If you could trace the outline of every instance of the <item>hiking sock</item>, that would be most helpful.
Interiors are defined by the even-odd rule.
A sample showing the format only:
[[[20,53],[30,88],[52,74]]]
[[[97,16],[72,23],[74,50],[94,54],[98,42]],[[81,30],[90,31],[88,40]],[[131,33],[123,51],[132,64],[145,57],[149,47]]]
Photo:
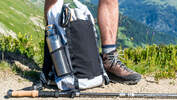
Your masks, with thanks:
[[[114,44],[112,45],[102,45],[102,53],[109,53],[115,50],[116,50],[116,45]]]

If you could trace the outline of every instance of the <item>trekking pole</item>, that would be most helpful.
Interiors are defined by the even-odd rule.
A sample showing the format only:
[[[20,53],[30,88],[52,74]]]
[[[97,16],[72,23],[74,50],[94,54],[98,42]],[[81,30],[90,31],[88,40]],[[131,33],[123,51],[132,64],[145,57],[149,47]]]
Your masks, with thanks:
[[[79,97],[92,97],[90,96],[99,97],[105,96],[108,97],[112,97],[129,98],[164,98],[173,99],[177,99],[177,94],[163,93],[87,93],[83,92],[71,91],[64,92],[54,91],[35,91],[37,90],[29,91],[15,91],[9,90],[7,96],[10,97],[72,97],[70,98]]]

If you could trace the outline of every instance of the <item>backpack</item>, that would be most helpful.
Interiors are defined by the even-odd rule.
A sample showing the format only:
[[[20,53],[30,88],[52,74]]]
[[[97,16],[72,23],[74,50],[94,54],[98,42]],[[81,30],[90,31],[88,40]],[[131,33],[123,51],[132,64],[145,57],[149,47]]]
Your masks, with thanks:
[[[94,19],[87,7],[77,0],[73,0],[74,4],[78,7],[76,8],[71,8],[70,9],[69,4],[63,4],[63,0],[58,0],[57,2],[51,9],[48,13],[48,24],[53,24],[57,27],[57,32],[59,32],[63,42],[62,42],[68,49],[66,51],[69,56],[68,58],[71,63],[72,68],[72,72],[66,79],[66,76],[61,76],[59,79],[56,75],[56,69],[53,67],[54,65],[52,61],[50,52],[47,43],[46,39],[47,35],[45,35],[44,59],[43,69],[41,74],[40,77],[41,83],[45,85],[57,85],[59,89],[64,90],[73,89],[73,85],[75,89],[84,89],[91,88],[102,85],[103,83],[107,84],[109,83],[109,79],[104,69],[103,65],[102,60],[99,54],[99,50],[97,44],[97,34],[94,22]]]

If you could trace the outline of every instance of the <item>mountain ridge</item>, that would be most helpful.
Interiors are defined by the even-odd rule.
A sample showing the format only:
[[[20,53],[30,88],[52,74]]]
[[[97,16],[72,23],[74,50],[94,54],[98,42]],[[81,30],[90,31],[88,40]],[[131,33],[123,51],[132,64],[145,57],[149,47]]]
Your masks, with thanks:
[[[124,15],[130,17],[130,18],[145,24],[157,31],[160,32],[162,32],[173,35],[173,36],[177,36],[177,2],[174,1],[176,0],[119,0],[119,2],[120,12]],[[97,5],[98,1],[99,0],[90,0],[90,3]]]
[[[164,32],[159,32],[150,27],[131,18],[125,15],[121,14],[120,13],[119,31],[118,38],[117,42],[118,46],[129,47],[144,46],[148,44],[176,44],[177,42],[177,38],[172,35],[166,34],[162,33]],[[14,32],[18,34],[19,32],[26,33],[33,35],[36,41],[37,41],[39,36],[43,37],[44,34],[43,29],[44,31],[43,18],[43,8],[39,8],[44,5],[44,0],[29,0],[33,3],[31,5],[31,3],[24,0],[16,0],[17,3],[21,1],[20,5],[19,5],[20,7],[22,3],[28,4],[26,5],[25,5],[24,9],[18,9],[20,8],[15,6],[16,3],[13,1],[11,1],[12,5],[11,3],[10,8],[11,6],[15,9],[17,9],[18,13],[9,13],[8,11],[6,15],[10,15],[14,16],[14,20],[16,20],[12,22],[16,25],[12,25],[9,27],[7,28],[14,30]],[[94,0],[89,0],[86,2],[82,2],[85,4],[86,4],[92,13],[95,19],[96,19],[97,15],[97,6],[94,5],[89,2]],[[41,6],[36,8],[37,7],[32,7],[37,4],[40,3]],[[4,16],[0,18],[0,19],[4,18],[0,23],[4,23],[3,20],[5,20],[5,14]],[[68,2],[72,3],[72,1],[68,0],[64,1],[67,3]],[[8,2],[4,1],[0,3],[6,3]],[[24,22],[28,22],[28,24],[24,24]],[[7,20],[6,22],[7,26],[8,26]],[[17,20],[17,18],[20,19],[22,20]],[[99,29],[97,24],[97,29]]]
[[[166,34],[162,32],[159,32],[148,26],[135,20],[130,18],[127,16],[120,14],[119,25],[118,39],[117,42],[118,46],[129,47],[144,46],[148,44],[176,44],[177,42],[177,38],[170,34]],[[82,2],[87,5],[89,9],[95,18],[96,20],[97,16],[97,6],[90,4],[92,3],[86,2]]]

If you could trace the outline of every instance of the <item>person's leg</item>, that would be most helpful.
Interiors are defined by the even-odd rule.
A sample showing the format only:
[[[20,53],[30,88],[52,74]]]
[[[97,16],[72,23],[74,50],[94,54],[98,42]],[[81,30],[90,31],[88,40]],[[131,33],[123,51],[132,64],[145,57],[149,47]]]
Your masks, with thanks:
[[[135,72],[130,69],[129,69],[118,59],[118,55],[116,49],[117,32],[118,28],[118,21],[119,13],[118,4],[118,0],[99,0],[98,15],[98,22],[101,34],[102,45],[102,49],[103,55],[102,54],[103,62],[104,66],[107,72],[109,73],[110,79],[115,81],[121,79],[126,83],[129,84],[136,84],[141,79],[141,75]]]
[[[109,45],[116,44],[116,40],[118,25],[118,19],[119,15],[118,10],[119,12],[118,5],[118,0],[99,0],[98,15],[98,22],[101,34],[102,45]]]
[[[102,47],[103,54],[104,53],[108,53],[115,50],[116,48],[116,44],[118,24],[119,15],[118,0],[101,0],[99,1],[98,14],[98,22],[101,33]]]
[[[104,53],[108,53],[116,49],[116,44],[118,25],[119,11],[118,4],[118,0],[101,0],[99,1],[98,14],[98,22],[101,33],[102,47],[103,54]]]
[[[51,66],[53,65],[52,60],[50,56],[49,49],[47,45],[46,36],[45,34],[45,38],[44,41],[45,39],[44,44],[45,42],[44,47],[44,61],[42,71],[47,79],[49,79],[48,75],[51,70],[52,72],[52,67]],[[57,0],[45,0],[44,12],[45,22],[47,26],[47,14],[48,10],[52,7],[52,5],[56,3]],[[46,30],[45,33],[46,35]]]

